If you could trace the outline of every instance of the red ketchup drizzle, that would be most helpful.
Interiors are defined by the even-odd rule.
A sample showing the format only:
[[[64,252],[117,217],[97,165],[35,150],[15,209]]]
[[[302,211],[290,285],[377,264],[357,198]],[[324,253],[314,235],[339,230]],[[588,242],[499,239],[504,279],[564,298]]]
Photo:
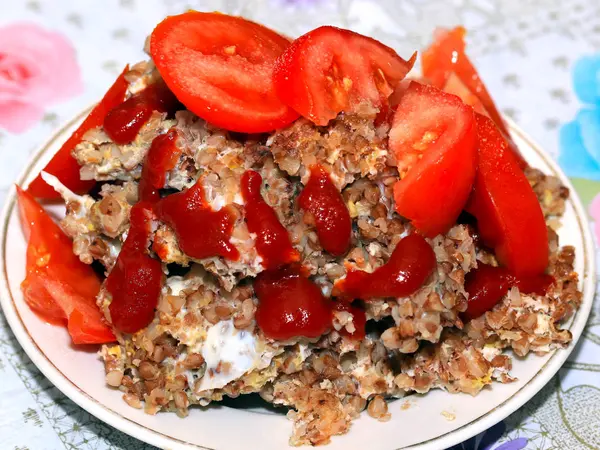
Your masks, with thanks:
[[[423,237],[417,234],[412,234],[399,241],[388,262],[371,273],[355,270],[349,271],[345,279],[339,281],[334,287],[334,295],[347,299],[360,299],[367,300],[380,297],[404,297],[410,295],[420,288],[435,268],[436,264],[435,255],[431,247]]]
[[[344,302],[336,302],[333,307],[334,311],[345,311],[351,313],[353,317],[353,322],[355,331],[351,333],[346,330],[346,327],[345,327],[338,331],[341,335],[350,337],[354,340],[361,340],[365,337],[366,317],[365,311],[363,308]]]
[[[146,201],[154,203],[160,199],[159,190],[164,187],[166,179],[166,173],[174,168],[178,160],[181,151],[175,144],[178,135],[176,130],[172,128],[165,134],[159,135],[153,140],[145,160],[142,171],[139,187],[139,193],[140,201]]]
[[[239,259],[239,252],[230,242],[231,235],[235,221],[235,214],[230,206],[226,206],[215,212],[206,201],[204,191],[200,180],[195,185],[185,191],[170,195],[158,201],[154,208],[155,213],[159,219],[172,227],[177,237],[181,250],[190,257],[200,259],[218,256],[233,260]]]
[[[105,131],[112,140],[118,144],[126,144],[131,142],[135,139],[143,125],[148,121],[154,111],[174,113],[180,105],[178,101],[168,88],[164,82],[160,81],[147,87],[143,90],[135,94],[124,102],[110,110],[104,119],[103,126]]]
[[[268,338],[279,340],[286,340],[300,336],[311,338],[320,336],[331,327],[331,301],[322,295],[321,289],[302,273],[300,268],[296,265],[288,265],[277,269],[264,271],[257,276],[254,285],[255,292],[260,302],[257,309],[256,316],[257,324]]]
[[[467,321],[480,316],[494,307],[507,293],[512,286],[517,286],[522,293],[533,294],[544,295],[549,287],[555,282],[552,276],[544,274],[531,277],[518,277],[510,273],[506,268],[496,267],[478,262],[478,268],[468,273],[465,278],[465,289],[469,294],[469,298],[467,310],[463,314],[463,318]]]
[[[341,255],[346,252],[350,244],[351,232],[351,218],[341,195],[332,182],[328,173],[321,166],[317,165],[311,168],[310,179],[298,198],[298,203],[301,208],[311,213],[314,217],[316,225],[316,231],[323,249],[335,256]]]
[[[256,247],[259,254],[263,259],[263,264],[266,269],[273,269],[285,264],[299,261],[300,257],[299,253],[293,248],[287,231],[279,221],[276,212],[264,200],[261,195],[262,178],[260,174],[249,169],[243,175],[241,180],[242,188],[242,195],[245,202],[245,218],[249,231],[256,234]]]
[[[126,333],[133,333],[145,327],[152,321],[161,290],[163,275],[160,262],[148,255],[147,250],[150,238],[151,205],[143,203],[138,203],[130,211],[130,228],[125,242],[120,252],[116,263],[109,275],[106,282],[107,290],[112,294],[112,301],[109,308],[113,325],[119,330]]]

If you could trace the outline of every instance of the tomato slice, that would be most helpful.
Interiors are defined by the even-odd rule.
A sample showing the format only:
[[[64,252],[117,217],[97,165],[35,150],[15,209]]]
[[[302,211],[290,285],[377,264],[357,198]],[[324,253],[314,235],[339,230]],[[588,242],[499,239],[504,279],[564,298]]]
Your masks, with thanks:
[[[127,65],[123,71],[104,96],[77,129],[62,146],[43,170],[57,177],[69,189],[77,193],[86,193],[95,185],[95,180],[80,180],[80,166],[71,154],[76,145],[80,143],[84,134],[89,130],[101,126],[106,115],[110,110],[124,101],[128,85],[124,75],[130,69]],[[27,190],[35,197],[45,199],[59,199],[60,195],[38,175],[30,184]]]
[[[275,94],[272,77],[275,60],[289,46],[289,41],[272,30],[242,18],[216,13],[204,13],[192,11],[179,15],[168,17],[157,26],[151,36],[150,48],[152,57],[160,73],[170,89],[187,108],[210,123],[232,131],[251,133],[271,131],[289,124],[299,116],[294,111],[280,101]]]
[[[367,102],[379,109],[387,104],[387,99],[393,92],[396,85],[403,79],[413,66],[416,59],[416,53],[407,61],[398,56],[394,50],[371,38],[347,30],[329,26],[322,26],[296,39],[277,60],[274,75],[274,85],[279,98],[303,116],[309,119],[318,125],[325,125],[342,111],[355,111],[361,103]]]
[[[479,143],[477,173],[472,194],[466,209],[476,217],[479,233],[484,243],[493,248],[499,261],[510,269],[515,275],[532,276],[542,274],[548,265],[548,236],[544,216],[537,198],[502,134],[491,119],[476,113],[477,134]]]
[[[442,89],[443,91],[460,97],[466,105],[472,106],[475,111],[482,114],[487,115],[485,108],[479,97],[466,87],[466,86],[456,74],[457,73],[451,72]]]
[[[466,30],[460,26],[451,30],[437,29],[434,43],[422,53],[422,66],[423,76],[435,86],[446,91],[460,96],[464,102],[474,107],[477,112],[487,115],[493,120],[504,135],[523,169],[528,165],[512,140],[508,129],[489,92],[480,77],[477,71],[467,56],[465,50],[466,46],[465,41]]]
[[[116,339],[104,321],[95,301],[100,288],[100,281],[91,267],[81,262],[72,251],[72,242],[35,200],[32,195],[17,186],[17,194],[23,231],[28,240],[27,257],[27,275],[21,286],[25,300],[32,310],[44,319],[52,323],[66,323],[74,343],[89,343],[110,342]]]
[[[52,324],[59,325],[67,325],[67,316],[62,308],[56,302],[47,289],[38,271],[34,269],[28,271],[25,279],[21,284],[21,288],[26,302],[32,311],[44,320]]]
[[[105,322],[103,317],[95,302],[95,297],[83,296],[77,292],[76,285],[59,278],[54,277],[51,271],[36,270],[36,276],[44,287],[50,296],[63,311],[67,318],[67,328],[72,340],[74,344],[97,344],[111,342],[116,340],[115,336]]]
[[[389,136],[389,146],[396,157],[401,179],[394,187],[394,196],[398,213],[411,220],[414,226],[425,236],[432,237],[446,232],[456,221],[470,194],[476,170],[477,155],[475,123],[473,110],[462,102],[458,97],[445,93],[434,87],[411,82],[398,104]]]

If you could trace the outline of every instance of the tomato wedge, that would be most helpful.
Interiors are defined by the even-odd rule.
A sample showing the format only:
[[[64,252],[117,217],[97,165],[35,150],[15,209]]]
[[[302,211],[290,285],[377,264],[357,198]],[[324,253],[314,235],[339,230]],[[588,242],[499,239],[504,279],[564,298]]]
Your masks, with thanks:
[[[72,251],[72,242],[35,200],[32,195],[17,186],[17,194],[23,231],[28,240],[27,257],[27,275],[21,286],[25,300],[32,310],[41,317],[51,323],[66,323],[74,344],[110,342],[116,339],[104,320],[95,300],[100,288],[100,281],[91,267],[81,262]]]
[[[281,100],[302,115],[318,125],[325,125],[342,111],[355,111],[361,103],[368,102],[378,109],[387,106],[387,100],[396,86],[412,68],[416,59],[416,53],[407,61],[401,58],[394,50],[371,38],[347,30],[329,26],[322,26],[296,39],[277,60],[274,75],[274,83],[277,94]]]
[[[55,300],[48,291],[45,284],[45,280],[34,268],[27,271],[26,277],[21,284],[21,288],[26,302],[32,311],[33,311],[46,322],[57,325],[63,325],[67,324],[67,316],[62,308],[57,304]]]
[[[250,133],[271,131],[289,124],[299,116],[278,99],[274,92],[272,78],[275,59],[289,46],[289,41],[272,30],[242,18],[216,13],[204,13],[191,11],[180,15],[168,17],[157,26],[151,36],[150,49],[152,57],[160,73],[170,89],[187,108],[207,121],[227,130]]]
[[[485,108],[479,97],[466,87],[466,86],[454,72],[451,72],[442,89],[443,91],[460,97],[466,105],[472,106],[475,111],[482,114],[487,115]]]
[[[465,41],[466,30],[460,26],[451,30],[437,29],[434,43],[422,53],[422,68],[423,76],[431,82],[434,86],[461,97],[464,102],[474,107],[477,112],[487,115],[493,120],[504,135],[522,168],[527,167],[527,163],[523,158],[512,140],[508,129],[490,94],[470,60],[467,56],[465,50],[466,46]]]
[[[494,249],[499,262],[507,267],[517,276],[535,276],[543,273],[548,265],[548,236],[544,216],[537,198],[502,134],[491,119],[480,114],[476,114],[477,133],[479,145],[478,152],[478,169],[472,194],[465,209],[476,217],[479,233],[484,243]]]
[[[473,110],[457,97],[430,86],[411,82],[398,104],[389,135],[389,146],[396,157],[401,179],[394,187],[394,195],[397,212],[412,221],[413,225],[425,236],[432,237],[446,232],[454,223],[469,198],[476,170],[477,156],[475,123]]]
[[[127,65],[123,71],[104,96],[77,129],[62,146],[43,170],[57,177],[69,189],[77,193],[86,193],[95,185],[95,180],[80,180],[80,166],[71,154],[76,145],[80,143],[84,134],[89,130],[102,125],[105,117],[110,110],[124,101],[128,85],[124,75],[130,69]],[[60,199],[60,195],[38,175],[30,184],[27,190],[35,197],[45,199]]]

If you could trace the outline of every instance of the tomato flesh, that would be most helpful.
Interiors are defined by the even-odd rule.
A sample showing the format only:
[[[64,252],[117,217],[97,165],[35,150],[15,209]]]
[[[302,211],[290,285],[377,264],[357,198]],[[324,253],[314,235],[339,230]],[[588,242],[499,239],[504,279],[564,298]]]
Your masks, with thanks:
[[[100,281],[91,267],[81,262],[72,250],[72,242],[35,200],[32,195],[17,186],[17,195],[23,231],[28,241],[27,256],[27,275],[21,286],[25,300],[32,310],[41,317],[51,323],[67,323],[68,330],[74,343],[79,344],[110,342],[115,340],[113,333],[105,322],[99,309],[96,304],[96,296],[100,289]]]
[[[401,178],[394,187],[394,195],[397,212],[412,221],[413,225],[424,235],[430,237],[445,233],[454,225],[470,194],[476,170],[477,155],[475,123],[473,110],[462,102],[458,97],[443,92],[433,87],[411,82],[398,105],[389,135],[389,146],[396,158]]]
[[[71,283],[55,278],[48,273],[38,272],[41,281],[49,294],[63,310],[68,318],[67,325],[67,329],[74,344],[98,344],[116,341],[116,339],[110,328],[105,322],[103,317],[98,307],[95,302],[95,297],[85,296],[79,294],[75,288],[75,284]]]
[[[47,290],[44,281],[37,270],[33,269],[27,271],[26,277],[21,284],[21,288],[25,300],[30,309],[47,322],[56,325],[63,325],[67,323],[67,316],[64,311]]]
[[[77,193],[86,193],[95,185],[95,180],[80,180],[80,166],[71,153],[87,131],[102,125],[105,117],[114,107],[122,103],[125,97],[128,85],[124,75],[130,69],[127,65],[123,71],[104,96],[102,100],[96,105],[84,121],[62,146],[43,170],[57,177],[69,189]],[[27,190],[35,197],[46,199],[60,199],[60,195],[38,175],[30,184]]]
[[[477,113],[476,118],[478,141],[478,170],[475,179],[473,191],[466,210],[476,217],[480,236],[486,245],[493,248],[499,261],[517,275],[532,276],[542,274],[548,266],[548,236],[544,216],[537,198],[502,134],[490,118]]]
[[[494,121],[507,140],[511,149],[515,154],[522,168],[527,167],[527,163],[512,140],[508,129],[490,94],[472,63],[465,53],[466,46],[465,41],[466,30],[460,26],[450,30],[437,29],[435,42],[422,53],[422,66],[423,76],[431,82],[434,86],[461,97],[464,102],[474,107],[477,112],[487,115]]]
[[[183,14],[168,17],[157,26],[151,36],[150,48],[152,57],[159,71],[169,88],[188,109],[209,122],[227,130],[250,133],[270,131],[287,125],[299,116],[278,99],[273,88],[273,69],[276,58],[288,47],[290,41],[271,30],[242,18],[216,13],[204,13],[191,11]]]
[[[342,111],[349,112],[355,111],[361,103],[367,102],[378,109],[387,104],[387,99],[393,92],[396,85],[403,79],[413,66],[416,59],[415,53],[408,62],[403,59],[392,49],[371,38],[346,30],[330,26],[322,26],[296,39],[277,60],[274,75],[274,83],[277,94],[281,100],[300,114],[318,125],[325,125]]]

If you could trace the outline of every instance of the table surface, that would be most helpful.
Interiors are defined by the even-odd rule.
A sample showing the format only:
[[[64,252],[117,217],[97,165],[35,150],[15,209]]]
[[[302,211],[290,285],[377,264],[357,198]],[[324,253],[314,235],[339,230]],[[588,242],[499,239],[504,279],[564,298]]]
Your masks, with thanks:
[[[600,1],[594,0],[177,0],[0,0],[0,185],[0,206],[8,189],[30,155],[61,124],[100,97],[124,65],[144,58],[141,48],[152,27],[166,15],[192,9],[215,10],[242,15],[278,29],[288,35],[299,35],[320,24],[334,24],[377,37],[407,58],[414,49],[422,48],[429,40],[435,26],[465,25],[469,32],[467,49],[503,113],[512,118],[554,157],[559,155],[559,133],[562,125],[573,120],[582,106],[573,91],[572,64],[579,58],[600,51]],[[597,300],[590,322],[581,341],[560,373],[533,399],[506,420],[457,448],[472,450],[567,449],[600,448],[600,309]],[[23,352],[0,313],[0,449],[136,449],[151,448],[97,420],[70,401],[48,382]],[[3,54],[15,49],[34,68],[60,74],[54,84],[28,87],[25,93],[3,85]],[[586,204],[600,191],[600,182],[578,178],[575,186]],[[595,79],[600,86],[600,68]]]

